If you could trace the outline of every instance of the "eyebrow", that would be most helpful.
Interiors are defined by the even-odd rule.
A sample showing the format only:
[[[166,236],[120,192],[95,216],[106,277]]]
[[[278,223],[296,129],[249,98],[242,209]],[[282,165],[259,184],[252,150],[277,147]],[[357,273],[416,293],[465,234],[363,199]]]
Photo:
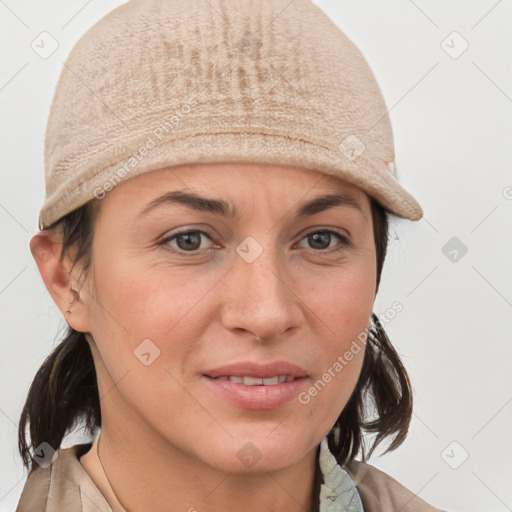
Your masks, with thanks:
[[[180,204],[194,210],[214,214],[233,219],[239,216],[235,206],[224,200],[204,197],[192,192],[176,191],[172,191],[157,198],[147,205],[140,213],[139,217],[164,204]],[[325,194],[317,197],[301,205],[295,212],[295,217],[304,217],[311,216],[331,208],[339,206],[346,206],[354,209],[358,211],[364,216],[364,212],[358,201],[352,196],[341,194]]]

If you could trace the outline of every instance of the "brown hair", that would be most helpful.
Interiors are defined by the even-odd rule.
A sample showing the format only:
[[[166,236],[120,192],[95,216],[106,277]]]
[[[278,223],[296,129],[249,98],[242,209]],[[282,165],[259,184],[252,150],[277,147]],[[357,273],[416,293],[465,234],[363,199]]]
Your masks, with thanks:
[[[86,430],[92,434],[101,424],[100,403],[95,369],[91,352],[84,333],[75,331],[69,325],[64,338],[44,362],[36,374],[28,393],[20,418],[18,436],[18,446],[24,465],[32,471],[37,466],[31,458],[31,448],[35,448],[45,441],[57,450],[65,435],[81,421]],[[369,329],[362,369],[353,393],[328,436],[329,447],[340,465],[349,462],[361,451],[363,462],[367,457],[363,441],[364,431],[377,434],[368,455],[372,454],[378,444],[386,438],[391,437],[392,441],[384,453],[396,449],[406,438],[412,414],[412,391],[407,373],[376,315],[372,313],[372,322]],[[87,272],[91,264],[91,249],[97,208],[93,200],[78,209],[71,212],[48,228],[61,230],[63,245],[60,260],[73,249],[77,249],[72,264],[82,262],[82,272]],[[377,278],[376,289],[378,290],[388,242],[388,212],[372,198],[371,206],[377,261]],[[318,492],[318,466],[315,480]],[[27,441],[27,427],[30,434]],[[340,436],[334,434],[336,428]]]

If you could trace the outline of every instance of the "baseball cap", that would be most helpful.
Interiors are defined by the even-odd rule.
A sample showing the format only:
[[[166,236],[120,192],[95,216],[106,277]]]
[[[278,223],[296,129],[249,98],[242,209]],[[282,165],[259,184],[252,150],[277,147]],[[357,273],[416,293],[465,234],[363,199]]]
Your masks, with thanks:
[[[398,181],[392,129],[387,108],[377,81],[361,51],[321,9],[309,0],[132,0],[114,9],[90,28],[73,47],[64,64],[51,105],[45,139],[45,174],[46,196],[37,221],[42,230],[94,198],[101,199],[120,182],[153,170],[194,163],[245,162],[292,166],[315,170],[344,180],[362,189],[391,213],[410,220],[419,220],[424,213],[418,202]]]

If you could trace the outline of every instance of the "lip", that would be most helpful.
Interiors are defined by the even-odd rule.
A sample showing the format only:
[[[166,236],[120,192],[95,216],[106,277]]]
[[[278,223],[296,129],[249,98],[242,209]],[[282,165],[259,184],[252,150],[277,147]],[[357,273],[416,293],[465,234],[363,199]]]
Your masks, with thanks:
[[[258,378],[269,378],[278,375],[285,375],[297,378],[307,376],[307,372],[302,368],[294,364],[284,361],[277,361],[267,364],[260,364],[252,362],[243,362],[227,365],[210,370],[205,371],[203,375],[214,378],[222,376],[246,376]]]
[[[306,385],[308,378],[307,372],[303,368],[285,361],[279,361],[263,365],[251,362],[236,363],[209,370],[203,373],[202,378],[206,385],[216,393],[223,397],[236,406],[244,409],[255,410],[272,410],[283,406],[295,398]],[[256,385],[252,386],[231,382],[227,380],[216,380],[216,377],[229,376],[245,376],[259,378],[269,378],[278,375],[285,375],[294,377],[293,381],[271,385]]]

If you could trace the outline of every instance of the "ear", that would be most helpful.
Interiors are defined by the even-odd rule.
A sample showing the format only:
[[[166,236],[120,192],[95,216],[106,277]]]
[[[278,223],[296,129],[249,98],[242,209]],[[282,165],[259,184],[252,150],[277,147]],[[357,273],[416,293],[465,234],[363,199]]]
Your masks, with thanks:
[[[69,326],[80,332],[90,332],[90,328],[88,310],[89,294],[79,288],[79,284],[74,277],[76,269],[71,272],[73,263],[67,255],[60,258],[63,245],[60,236],[53,230],[44,230],[33,236],[30,241],[30,249],[46,287]]]

